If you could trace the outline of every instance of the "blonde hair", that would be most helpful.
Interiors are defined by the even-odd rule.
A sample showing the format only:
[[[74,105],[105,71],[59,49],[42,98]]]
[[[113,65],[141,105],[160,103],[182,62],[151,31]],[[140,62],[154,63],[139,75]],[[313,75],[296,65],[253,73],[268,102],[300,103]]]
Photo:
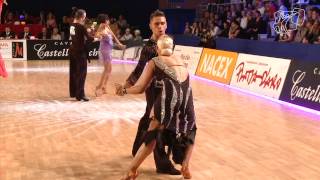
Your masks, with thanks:
[[[174,43],[173,45],[173,40],[170,36],[166,35],[164,35],[160,37],[157,42],[157,46],[159,50],[159,55],[164,56],[171,56],[173,53],[173,49]]]

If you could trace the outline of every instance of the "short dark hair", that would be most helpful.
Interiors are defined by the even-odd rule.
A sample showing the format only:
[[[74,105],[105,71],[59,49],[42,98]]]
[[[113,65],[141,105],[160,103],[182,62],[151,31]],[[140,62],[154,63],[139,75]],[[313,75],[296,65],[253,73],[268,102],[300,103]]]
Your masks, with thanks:
[[[78,9],[75,14],[75,18],[78,19],[82,18],[86,12],[86,11],[82,9]]]
[[[165,13],[163,11],[157,10],[153,12],[150,16],[150,21],[155,17],[165,17]]]
[[[98,24],[105,23],[105,21],[109,20],[109,18],[107,14],[99,14],[97,18],[97,20]]]

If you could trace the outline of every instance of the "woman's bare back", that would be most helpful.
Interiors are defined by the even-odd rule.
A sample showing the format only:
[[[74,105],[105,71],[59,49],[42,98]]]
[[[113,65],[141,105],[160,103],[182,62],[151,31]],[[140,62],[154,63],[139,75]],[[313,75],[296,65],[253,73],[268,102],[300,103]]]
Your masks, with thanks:
[[[188,70],[185,65],[183,61],[175,56],[173,55],[171,56],[159,56],[159,59],[170,68],[173,70],[174,70],[178,80],[181,82],[183,82],[187,79],[189,75]]]

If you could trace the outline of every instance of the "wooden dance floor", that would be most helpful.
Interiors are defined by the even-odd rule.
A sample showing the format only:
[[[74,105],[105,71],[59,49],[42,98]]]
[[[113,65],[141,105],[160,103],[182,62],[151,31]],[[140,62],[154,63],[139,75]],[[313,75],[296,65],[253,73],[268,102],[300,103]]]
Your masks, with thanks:
[[[114,82],[123,82],[135,65],[114,63],[112,76],[108,88],[108,94],[98,98],[94,98],[94,89],[98,82],[102,68],[95,63],[89,64],[86,86],[86,93],[92,100],[88,102],[79,102],[68,97],[68,61],[5,61],[10,76],[6,79],[0,78],[0,180],[7,180],[111,180],[120,179],[128,167],[131,157],[131,149],[139,119],[143,115],[145,107],[145,100],[143,95],[119,97],[114,95]],[[273,102],[218,85],[194,79],[191,83],[193,87],[198,128],[194,152],[191,162],[191,168],[194,180],[293,180],[313,180],[320,179],[320,116],[313,115],[278,104]],[[153,156],[149,156],[147,160],[141,165],[139,180],[167,180],[182,179],[181,176],[156,175]]]

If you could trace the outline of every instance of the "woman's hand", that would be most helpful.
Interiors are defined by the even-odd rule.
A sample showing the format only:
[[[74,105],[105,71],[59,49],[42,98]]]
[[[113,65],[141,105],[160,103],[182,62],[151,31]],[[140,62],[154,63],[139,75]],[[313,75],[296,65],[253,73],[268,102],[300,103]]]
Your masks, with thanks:
[[[124,96],[126,94],[126,90],[123,86],[123,85],[116,83],[115,82],[116,94],[116,95],[120,96]]]

